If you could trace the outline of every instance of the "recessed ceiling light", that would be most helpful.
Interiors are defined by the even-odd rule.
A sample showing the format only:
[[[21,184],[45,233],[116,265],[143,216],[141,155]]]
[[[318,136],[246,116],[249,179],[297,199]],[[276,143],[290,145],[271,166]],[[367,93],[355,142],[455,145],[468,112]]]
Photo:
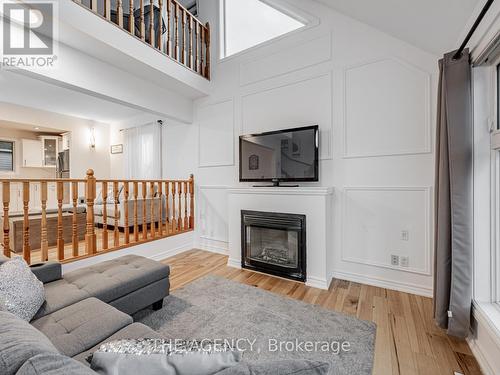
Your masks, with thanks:
[[[35,130],[40,130],[40,127],[34,127]]]

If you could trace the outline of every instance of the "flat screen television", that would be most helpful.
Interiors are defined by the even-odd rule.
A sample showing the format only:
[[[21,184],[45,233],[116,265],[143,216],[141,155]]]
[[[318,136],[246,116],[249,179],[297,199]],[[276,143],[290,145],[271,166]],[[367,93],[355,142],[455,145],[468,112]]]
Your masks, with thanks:
[[[315,125],[306,127],[297,128],[240,136],[239,143],[239,178],[241,182],[260,182],[271,181],[276,187],[280,182],[305,181],[318,181],[319,127]]]

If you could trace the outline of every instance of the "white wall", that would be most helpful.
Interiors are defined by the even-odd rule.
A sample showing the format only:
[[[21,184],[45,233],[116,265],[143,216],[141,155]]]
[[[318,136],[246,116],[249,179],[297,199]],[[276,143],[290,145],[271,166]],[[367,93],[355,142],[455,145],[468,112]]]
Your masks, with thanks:
[[[297,31],[256,48],[218,62],[214,56],[212,80],[213,91],[210,97],[195,101],[195,124],[166,128],[167,137],[172,139],[167,152],[168,175],[184,175],[193,164],[197,167],[195,179],[197,185],[198,225],[197,230],[200,246],[221,251],[227,249],[227,187],[245,185],[238,182],[238,135],[250,132],[315,124],[319,124],[321,136],[320,182],[314,185],[335,187],[334,215],[332,229],[334,236],[332,264],[333,276],[428,295],[432,294],[432,247],[433,143],[437,70],[437,57],[335,12],[329,8],[311,1],[293,0],[287,2],[292,11],[311,19],[311,27]],[[217,24],[217,0],[208,0],[200,3],[200,13],[213,24]],[[410,256],[409,268],[393,267],[390,263],[390,254]],[[401,230],[409,230],[409,241],[401,241]],[[359,238],[371,239],[360,245]],[[198,141],[192,145],[192,136]]]
[[[71,132],[71,145],[70,172],[72,178],[85,178],[87,169],[92,168],[97,178],[109,178],[110,172],[109,131],[108,125],[75,117],[63,115],[7,103],[0,102],[0,120],[49,128],[53,128]],[[95,149],[90,149],[90,129],[95,128],[95,135],[96,145]]]

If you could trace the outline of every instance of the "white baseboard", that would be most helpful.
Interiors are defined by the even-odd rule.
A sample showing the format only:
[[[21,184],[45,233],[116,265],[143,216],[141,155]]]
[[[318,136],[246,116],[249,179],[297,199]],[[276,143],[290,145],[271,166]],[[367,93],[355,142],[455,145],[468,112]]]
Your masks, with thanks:
[[[227,255],[228,255],[228,243],[229,242],[205,237],[199,237],[196,244],[196,248],[220,254]]]
[[[306,281],[305,284],[307,286],[316,288],[321,289],[327,290],[329,285],[326,280],[321,278],[313,277],[308,276]]]
[[[357,274],[348,272],[340,271],[333,271],[333,278],[356,282],[388,289],[395,290],[427,297],[432,297],[433,293],[432,288],[423,287],[418,285],[396,281],[383,279],[375,277]]]
[[[500,368],[500,331],[496,325],[492,320],[490,314],[496,322],[500,316],[500,311],[495,307],[490,304],[479,304],[474,301],[473,310],[473,317],[471,333],[467,340],[468,344],[478,363],[484,375],[497,375]]]
[[[229,257],[228,259],[227,266],[235,268],[241,269],[241,260],[239,260]]]
[[[151,259],[158,261],[164,260],[165,259],[193,249],[193,245],[192,241],[187,243],[183,244],[174,248],[155,254],[149,257]]]

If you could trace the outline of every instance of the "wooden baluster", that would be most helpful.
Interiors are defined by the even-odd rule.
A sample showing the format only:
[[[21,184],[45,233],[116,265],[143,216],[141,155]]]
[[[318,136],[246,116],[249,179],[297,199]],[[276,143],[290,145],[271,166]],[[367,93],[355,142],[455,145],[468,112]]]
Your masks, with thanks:
[[[204,73],[204,50],[206,34],[203,25],[200,25],[200,34],[201,32],[200,39],[199,58],[199,72],[203,77]]]
[[[179,11],[179,5],[176,3],[174,3],[174,59],[178,61],[179,59],[179,25],[178,21]]]
[[[192,173],[190,176],[189,184],[190,198],[190,208],[189,227],[190,229],[194,229],[194,177]]]
[[[149,39],[151,46],[153,46],[154,48],[155,43],[155,39],[154,20],[154,0],[151,0],[150,3],[150,11],[149,30]]]
[[[91,10],[97,13],[98,11],[98,1],[96,0],[91,0],[90,7],[91,5]]]
[[[118,181],[114,181],[113,185],[114,199],[114,247],[118,247],[119,245],[119,227],[118,212],[119,190],[119,188]]]
[[[167,20],[167,42],[166,51],[167,55],[171,56],[172,54],[172,45],[171,38],[172,40],[171,31],[171,21],[172,23],[171,14],[171,6],[172,8],[171,0],[167,0],[166,2]]]
[[[130,242],[129,221],[129,185],[128,181],[125,181],[123,186],[124,196],[124,220],[125,244],[129,244]]]
[[[23,184],[23,210],[24,214],[23,227],[23,258],[29,265],[31,261],[30,235],[29,230],[29,198],[30,200],[29,182],[25,181]]]
[[[41,262],[48,261],[48,247],[47,226],[46,207],[48,196],[48,192],[47,181],[41,181],[41,207],[42,211],[41,216]]]
[[[78,227],[77,213],[78,197],[78,182],[74,181],[72,184],[72,199],[73,203],[72,226],[72,243],[73,257],[78,257],[79,253]]]
[[[196,47],[195,45],[196,51],[196,72],[201,73],[200,66],[200,25],[197,21],[196,23]]]
[[[147,230],[146,211],[146,204],[147,190],[147,186],[146,182],[142,182],[142,193],[143,197],[142,206],[142,236],[143,240],[147,240]]]
[[[145,41],[145,34],[144,9],[144,0],[140,0],[140,35],[142,40]]]
[[[86,247],[86,255],[93,255],[97,253],[96,238],[94,224],[95,224],[94,211],[94,203],[96,196],[96,180],[94,176],[94,172],[91,168],[87,171],[86,184],[86,202],[87,206],[86,227],[86,233],[85,237]]]
[[[65,256],[64,251],[63,225],[63,213],[62,208],[64,196],[64,185],[62,181],[57,181],[56,187],[57,191],[57,204],[58,208],[57,231],[57,258],[60,262],[60,260],[64,260]]]
[[[176,182],[174,181],[172,181],[172,233],[175,233],[177,230],[176,210],[176,205],[175,201],[176,199]]]
[[[108,218],[107,208],[108,190],[108,183],[104,180],[102,183],[102,189],[101,194],[103,202],[102,207],[102,211],[103,219],[102,225],[103,229],[102,234],[102,248],[103,250],[107,250],[109,245],[108,234],[108,222],[107,224]]]
[[[192,16],[189,16],[189,41],[188,45],[189,51],[188,49],[189,57],[188,61],[189,67],[189,68],[193,69],[193,21],[194,23],[193,18]]]
[[[138,217],[138,182],[134,180],[133,185],[133,189],[134,203],[133,201],[134,221],[133,223],[134,227],[134,241],[137,242],[139,241]]]
[[[188,183],[186,180],[184,183],[184,228],[182,229],[186,230],[189,229],[188,209]]]
[[[109,21],[111,21],[111,0],[104,0],[104,10],[105,18]]]
[[[123,28],[123,1],[121,0],[117,0],[117,18],[118,26],[121,28]]]
[[[178,230],[181,231],[182,229],[183,222],[182,217],[182,182],[178,181],[178,225]]]
[[[206,42],[205,49],[206,53],[205,62],[205,73],[204,75],[209,81],[211,77],[211,71],[210,73],[211,65],[210,58],[211,60],[210,49],[211,40],[210,33],[210,26],[208,22],[206,24],[206,33],[205,44]]]
[[[158,49],[163,52],[164,51],[163,36],[163,0],[158,0],[159,14],[159,29],[158,33],[157,38]]]
[[[186,64],[186,51],[187,53],[186,44],[187,39],[186,36],[186,12],[182,8],[181,12],[182,16],[181,22],[182,22],[181,26],[182,32],[182,42],[181,59],[181,63]]]
[[[155,230],[155,202],[155,184],[154,182],[150,182],[150,193],[151,197],[150,210],[150,227],[151,237],[154,238],[156,237]]]
[[[129,0],[129,23],[128,28],[129,32],[133,35],[135,35],[135,24],[134,5],[134,0]]]
[[[169,196],[169,183],[167,180],[165,183],[166,207],[166,224],[165,222],[166,228],[166,235],[169,235],[170,233],[170,223]]]
[[[158,217],[158,234],[160,237],[163,236],[163,222],[162,215],[163,217],[162,206],[163,191],[162,186],[163,185],[162,181],[158,181],[158,196],[159,200]]]
[[[3,211],[3,253],[6,257],[10,257],[11,252],[10,251],[10,230],[9,215],[10,193],[10,182],[5,180],[2,184]]]

